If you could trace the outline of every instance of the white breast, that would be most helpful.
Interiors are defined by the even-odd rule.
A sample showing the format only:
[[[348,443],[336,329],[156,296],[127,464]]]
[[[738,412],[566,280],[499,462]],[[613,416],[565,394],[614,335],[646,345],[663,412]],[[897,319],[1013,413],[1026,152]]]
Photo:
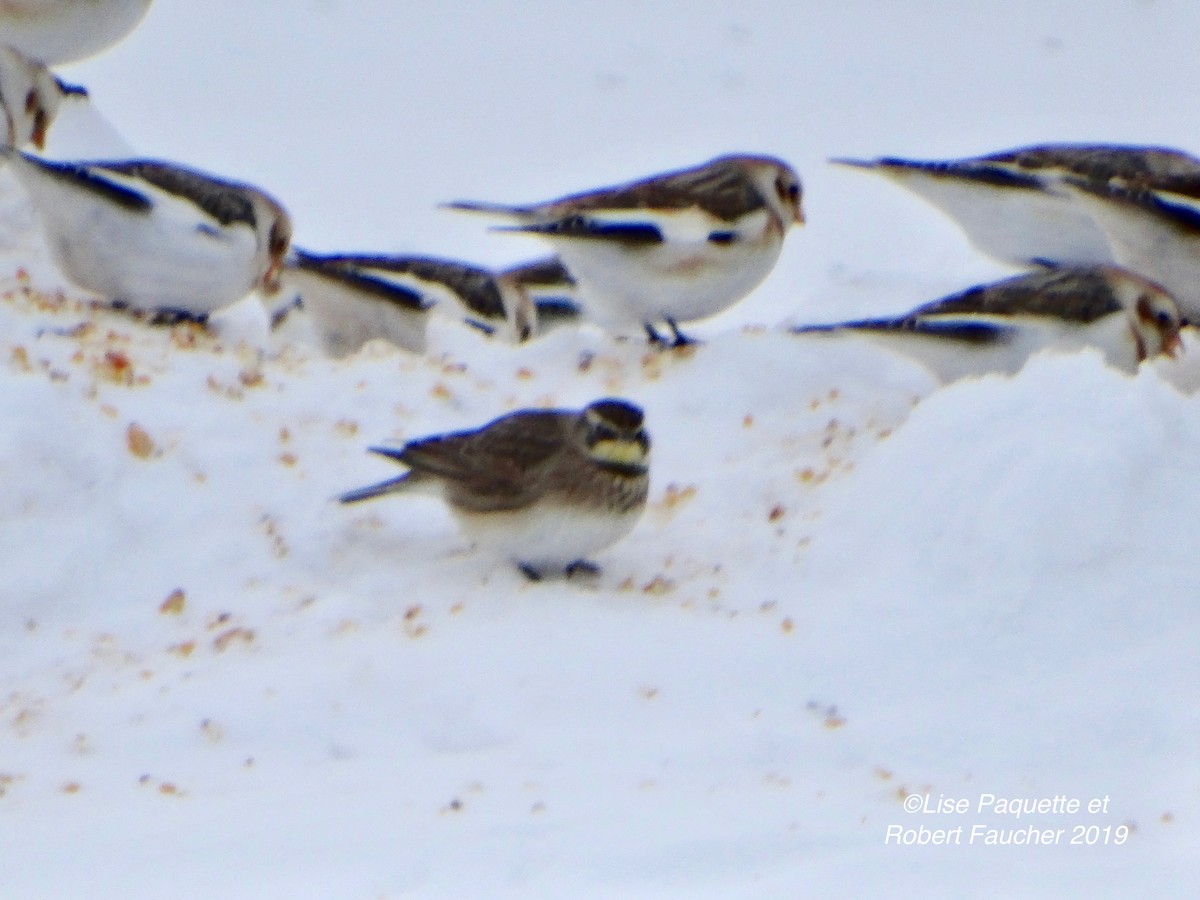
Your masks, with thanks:
[[[514,512],[467,513],[451,508],[466,534],[481,546],[519,565],[526,565],[540,571],[561,572],[573,563],[584,559],[613,545],[632,530],[641,516],[641,509],[619,514],[572,508],[556,505],[540,505],[532,509]]]
[[[761,283],[775,266],[782,248],[783,236],[764,210],[741,219],[736,229],[737,239],[725,245],[708,241],[708,234],[717,230],[731,230],[730,226],[707,217],[701,228],[693,221],[695,214],[675,222],[660,214],[666,241],[648,245],[623,245],[610,242],[567,239],[556,241],[556,250],[579,283],[579,296],[589,317],[607,327],[631,326],[670,318],[682,323],[703,319],[729,308]]]
[[[1040,259],[1076,264],[1112,263],[1113,258],[1105,236],[1086,212],[1075,205],[1070,198],[1047,190],[1004,188],[959,178],[936,176],[919,171],[887,172],[893,179],[954,219],[977,249],[998,260],[1021,265]]]
[[[325,353],[338,358],[354,353],[371,339],[384,339],[403,349],[421,353],[425,351],[428,313],[364,293],[339,281],[297,268],[287,267],[284,274],[285,284],[301,296],[305,310],[313,317]]]
[[[240,300],[255,287],[262,274],[257,237],[249,224],[219,226],[188,201],[151,188],[137,179],[112,177],[154,200],[154,208],[148,213],[130,210],[44,172],[39,166],[16,156],[13,167],[32,200],[56,262],[73,282],[112,301],[122,301],[139,310],[176,309],[202,316]]]

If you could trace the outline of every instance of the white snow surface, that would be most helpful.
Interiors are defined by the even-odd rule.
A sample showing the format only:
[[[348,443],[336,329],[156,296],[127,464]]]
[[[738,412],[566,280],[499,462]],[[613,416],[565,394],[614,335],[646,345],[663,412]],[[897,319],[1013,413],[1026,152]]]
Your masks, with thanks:
[[[1006,272],[976,254],[947,220],[886,180],[825,166],[827,156],[955,157],[1048,140],[1140,141],[1200,150],[1200,127],[1179,87],[1200,81],[1200,7],[1180,0],[937,3],[469,2],[162,0],[126,42],[61,74],[90,88],[93,101],[55,136],[57,155],[105,156],[122,147],[262,184],[292,208],[298,245],[318,251],[425,252],[498,265],[537,255],[541,247],[435,208],[448,199],[534,201],[744,150],[786,157],[804,177],[809,225],[791,234],[776,272],[738,308],[694,330],[707,341],[692,352],[658,354],[585,327],[514,349],[439,318],[423,358],[380,344],[334,362],[288,332],[268,339],[254,298],[216,319],[216,336],[145,326],[90,306],[56,274],[12,175],[0,171],[0,886],[4,897],[1192,897],[1200,880],[1200,607],[1194,524],[1200,520],[1200,347],[1128,378],[1091,353],[1037,356],[1017,377],[977,377],[941,389],[921,368],[868,344],[797,341],[780,323],[888,314]],[[654,441],[651,504],[632,536],[602,554],[596,580],[534,582],[470,546],[434,498],[400,498],[341,508],[332,497],[397,471],[365,448],[478,424],[523,405],[578,406],[606,394],[641,402]],[[1062,833],[1044,845],[990,846],[986,828],[1027,833]],[[925,828],[957,844],[897,846],[892,831]],[[1018,818],[987,804],[988,796],[1052,803]]]

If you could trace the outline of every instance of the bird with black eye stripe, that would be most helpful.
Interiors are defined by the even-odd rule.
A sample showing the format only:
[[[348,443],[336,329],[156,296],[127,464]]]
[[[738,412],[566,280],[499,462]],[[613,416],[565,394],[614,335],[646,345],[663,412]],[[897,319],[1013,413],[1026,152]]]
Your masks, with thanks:
[[[372,451],[405,466],[407,471],[386,481],[345,493],[338,499],[347,505],[391,494],[429,493],[442,498],[464,531],[482,547],[513,562],[531,581],[555,574],[595,574],[598,570],[588,557],[615,544],[632,530],[645,509],[649,484],[650,442],[641,408],[622,398],[603,398],[581,409],[520,409],[472,430],[435,435],[410,442],[398,449],[372,447]]]
[[[698,166],[531,205],[510,205],[461,201],[448,204],[448,208],[500,216],[515,222],[498,230],[536,235],[550,242],[578,284],[579,299],[585,317],[608,329],[643,328],[654,343],[676,346],[690,341],[679,331],[679,324],[706,319],[730,308],[760,284],[776,265],[789,226],[804,224],[801,181],[791,166],[774,157],[741,154],[722,156]],[[666,323],[672,335],[664,338],[656,326]]]

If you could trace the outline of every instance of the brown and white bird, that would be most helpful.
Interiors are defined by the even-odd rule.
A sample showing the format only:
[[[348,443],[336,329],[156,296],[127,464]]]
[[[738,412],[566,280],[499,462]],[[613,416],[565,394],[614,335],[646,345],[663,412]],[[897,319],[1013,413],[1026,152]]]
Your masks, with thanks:
[[[241,299],[255,289],[275,293],[292,229],[290,218],[279,202],[257,187],[216,177],[173,163],[149,160],[52,162],[5,147],[1,151],[29,196],[56,264],[75,285],[99,294],[114,305],[152,314],[160,320],[187,318],[203,321],[209,314]]]
[[[498,215],[516,222],[505,230],[537,235],[549,241],[579,285],[583,314],[606,328],[643,327],[655,342],[667,343],[654,326],[665,322],[672,330],[675,344],[686,342],[677,324],[705,319],[728,309],[757,287],[775,267],[789,226],[804,223],[801,181],[790,165],[773,157],[730,154],[687,169],[531,205],[509,205],[458,201],[449,208]]]
[[[1185,318],[1192,323],[1200,322],[1200,161],[1192,175],[1141,181],[1114,178],[1104,183],[1076,178],[1065,178],[1059,189],[1067,193],[1078,207],[1086,211],[1106,237],[1114,259],[1124,267],[1132,269],[1161,284],[1174,295]]]
[[[69,95],[87,96],[83,88],[63,83],[42,63],[9,46],[0,43],[0,110],[4,114],[0,126],[0,142],[15,147],[21,147],[31,143],[39,149],[44,148],[47,132],[57,116],[62,101]]]
[[[919,361],[943,382],[986,373],[1015,374],[1033,354],[1043,351],[1070,352],[1090,347],[1098,349],[1111,366],[1133,373],[1142,361],[1163,354],[1173,356],[1180,346],[1181,317],[1176,302],[1162,287],[1130,271],[1112,266],[1048,267],[990,284],[977,286],[921,306],[903,316],[793,328],[797,334],[854,336],[870,340]]]
[[[873,160],[834,159],[830,162],[878,172],[918,195],[954,219],[977,249],[1001,261],[1018,265],[1047,262],[1057,264],[1101,264],[1115,261],[1162,282],[1176,292],[1179,286],[1131,263],[1111,244],[1111,231],[1097,217],[1093,206],[1078,202],[1075,193],[1063,187],[1068,182],[1099,194],[1111,189],[1119,193],[1140,194],[1151,191],[1195,193],[1200,177],[1200,160],[1178,150],[1158,147],[1106,144],[1049,144],[1013,149],[977,157],[939,161],[925,161],[885,157]]]
[[[150,7],[152,0],[3,0],[0,4],[0,42],[15,47],[25,54],[50,65],[72,62],[91,56],[115,44],[135,29]]]
[[[354,503],[394,493],[429,492],[441,497],[466,534],[481,546],[515,563],[531,580],[550,574],[595,570],[587,558],[613,545],[631,531],[643,513],[647,498],[650,445],[641,408],[625,400],[609,398],[593,402],[582,410],[526,409],[505,415],[475,430],[438,435],[410,442],[400,449],[374,448],[370,450],[409,467],[396,478],[340,496],[341,503]]]
[[[523,343],[546,329],[569,319],[575,283],[555,257],[494,272],[464,262],[421,256],[355,255],[317,255],[296,249],[290,255],[284,269],[284,282],[297,293],[299,305],[311,314],[326,353],[339,358],[355,352],[371,339],[382,339],[413,352],[425,351],[428,312],[437,310],[516,343]]]

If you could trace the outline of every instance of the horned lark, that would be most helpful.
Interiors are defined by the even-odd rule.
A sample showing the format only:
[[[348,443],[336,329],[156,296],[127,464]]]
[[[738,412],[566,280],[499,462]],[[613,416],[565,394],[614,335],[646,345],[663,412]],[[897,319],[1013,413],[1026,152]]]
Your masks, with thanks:
[[[586,558],[616,543],[632,529],[643,512],[647,498],[650,440],[643,426],[643,410],[622,399],[602,399],[581,410],[521,410],[504,416],[476,430],[439,435],[408,443],[401,449],[371,448],[375,452],[408,466],[408,470],[396,478],[342,495],[340,502],[352,503],[398,492],[430,490],[442,497],[466,533],[479,544],[511,560],[531,579],[547,574],[594,569]]]
[[[675,344],[686,342],[677,325],[719,314],[743,298],[770,273],[780,254],[786,230],[793,224],[803,224],[801,182],[791,166],[775,158],[735,154],[718,158],[699,166],[533,205],[517,206],[459,201],[448,207],[506,217],[518,224],[500,229],[539,235],[551,243],[578,282],[584,315],[606,328],[643,327],[654,342],[667,343],[654,326],[664,322],[672,329]]]
[[[65,275],[79,287],[98,293],[115,305],[152,313],[160,319],[185,318],[204,320],[209,313],[235,302],[256,288],[271,294],[278,289],[280,268],[291,237],[291,221],[279,202],[255,187],[227,181],[172,163],[143,160],[88,162],[53,162],[2,147],[33,204],[52,254]]]
[[[1078,202],[1062,185],[1069,180],[1098,191],[1108,187],[1137,193],[1158,186],[1170,191],[1200,182],[1200,160],[1173,149],[1140,146],[1055,144],[1015,149],[978,157],[944,161],[919,161],[884,157],[873,161],[836,159],[831,162],[880,172],[918,195],[954,219],[977,249],[1001,261],[1023,265],[1032,263],[1087,264],[1115,262],[1130,264],[1110,246],[1110,231],[1095,219],[1094,209]],[[1179,288],[1160,278],[1169,289]]]
[[[152,0],[4,0],[0,5],[0,40],[17,48],[27,55],[51,65],[73,62],[98,53],[121,40],[139,24],[149,8]]]
[[[430,309],[445,311],[488,333],[497,333],[514,342],[524,342],[539,332],[539,312],[545,307],[548,324],[560,321],[563,308],[575,286],[557,259],[542,260],[496,273],[458,261],[414,256],[347,255],[318,256],[296,249],[285,265],[284,280],[298,292],[301,306],[312,314],[327,353],[341,358],[358,350],[366,341],[378,337],[415,352],[425,351],[427,314]]]
[[[917,359],[943,381],[986,372],[1016,373],[1035,352],[1050,349],[1062,352],[1096,346],[1112,366],[1132,373],[1143,360],[1162,354],[1174,355],[1179,346],[1180,313],[1174,299],[1163,288],[1134,273],[1112,266],[1049,267],[942,298],[900,317],[794,328],[794,333],[860,335]]]
[[[40,62],[11,47],[0,44],[0,106],[3,112],[3,122],[0,128],[3,143],[18,147],[31,143],[39,149],[44,147],[47,132],[56,117],[63,98],[68,95],[86,95],[86,90],[63,83]]]

